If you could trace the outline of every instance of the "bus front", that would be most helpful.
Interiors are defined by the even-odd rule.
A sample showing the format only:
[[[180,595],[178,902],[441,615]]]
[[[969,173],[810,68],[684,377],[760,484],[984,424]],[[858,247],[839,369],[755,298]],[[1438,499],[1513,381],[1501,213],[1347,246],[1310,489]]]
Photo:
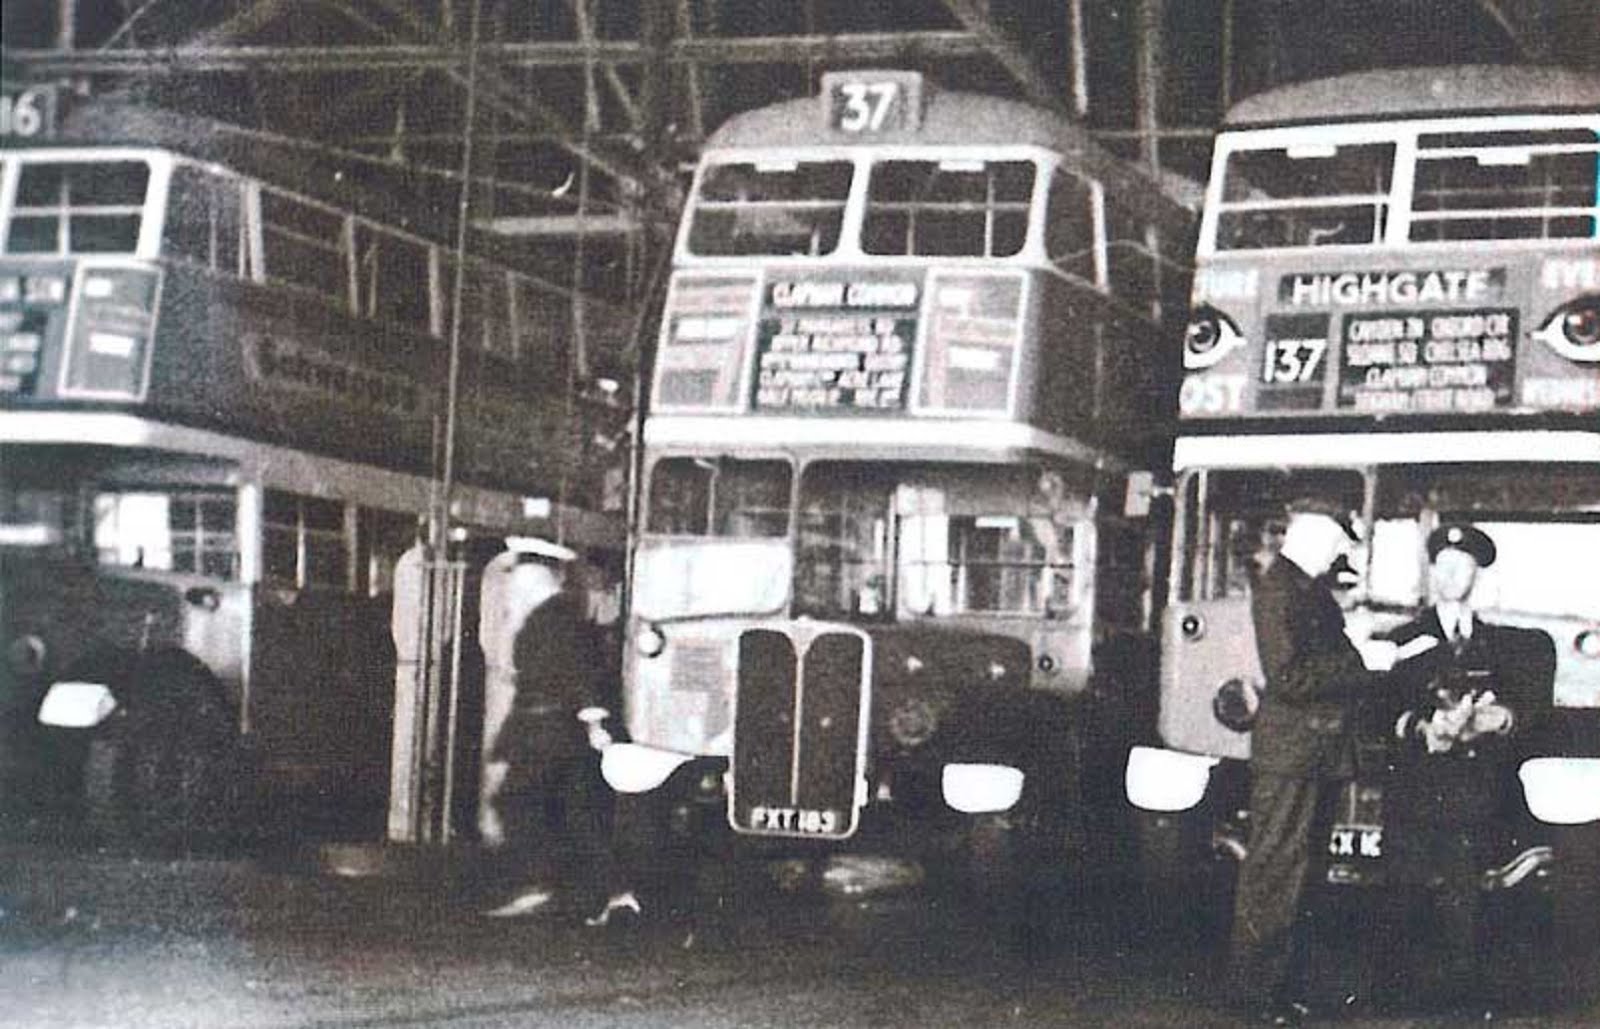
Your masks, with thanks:
[[[649,401],[625,663],[628,745],[607,752],[607,778],[624,792],[687,788],[742,834],[839,840],[855,835],[868,804],[932,821],[1042,807],[1068,811],[1082,749],[1095,620],[1140,619],[1143,545],[1115,534],[1127,483],[1113,457],[1060,430],[1062,412],[1094,400],[1097,370],[1084,351],[1102,337],[1080,310],[1079,332],[1063,331],[1054,347],[1075,361],[1082,391],[1046,404],[1045,327],[1062,293],[1046,281],[1042,221],[1059,155],[1019,130],[1008,144],[985,138],[1004,128],[982,115],[992,98],[923,94],[920,78],[829,75],[818,112],[805,100],[737,118],[709,141],[680,239]],[[1096,587],[1097,555],[1126,587],[1115,597]],[[1152,426],[1123,427],[1121,443],[1146,442]]]
[[[1243,104],[1218,141],[1199,243],[1192,320],[1183,345],[1172,589],[1163,627],[1159,746],[1137,750],[1127,772],[1128,796],[1180,838],[1235,847],[1244,797],[1242,772],[1262,683],[1249,611],[1250,584],[1281,543],[1285,501],[1322,495],[1363,513],[1371,533],[1355,564],[1358,581],[1341,595],[1350,623],[1382,631],[1427,602],[1425,538],[1441,523],[1471,521],[1493,536],[1501,557],[1481,578],[1472,601],[1487,621],[1541,628],[1554,642],[1558,665],[1538,733],[1523,739],[1526,808],[1542,823],[1574,826],[1600,819],[1600,476],[1600,80],[1549,73],[1464,69],[1376,73],[1279,90]],[[1337,882],[1380,881],[1385,876],[1381,788],[1352,792],[1329,846]],[[1153,878],[1184,876],[1198,860],[1193,847],[1149,848],[1176,866],[1148,870]],[[1373,111],[1317,117],[1307,113],[1332,97],[1363,97]],[[1363,727],[1363,743],[1382,749],[1382,728]]]

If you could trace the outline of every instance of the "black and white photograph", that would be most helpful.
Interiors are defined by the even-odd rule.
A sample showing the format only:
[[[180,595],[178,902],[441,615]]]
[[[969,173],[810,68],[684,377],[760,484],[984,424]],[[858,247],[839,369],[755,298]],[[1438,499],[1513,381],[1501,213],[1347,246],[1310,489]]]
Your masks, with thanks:
[[[1600,1027],[1600,0],[0,0],[0,1026],[21,1029],[1106,1029]]]

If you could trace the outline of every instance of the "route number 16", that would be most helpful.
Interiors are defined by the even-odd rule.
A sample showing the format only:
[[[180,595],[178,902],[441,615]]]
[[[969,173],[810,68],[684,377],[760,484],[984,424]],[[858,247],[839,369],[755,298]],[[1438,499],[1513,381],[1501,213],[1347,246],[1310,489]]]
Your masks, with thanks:
[[[900,83],[892,81],[860,82],[842,82],[838,88],[842,103],[837,118],[837,126],[842,131],[852,133],[877,132],[882,130],[899,95]]]
[[[53,87],[35,87],[16,92],[7,92],[0,96],[0,137],[19,138],[35,138],[47,135],[53,130],[55,93]]]

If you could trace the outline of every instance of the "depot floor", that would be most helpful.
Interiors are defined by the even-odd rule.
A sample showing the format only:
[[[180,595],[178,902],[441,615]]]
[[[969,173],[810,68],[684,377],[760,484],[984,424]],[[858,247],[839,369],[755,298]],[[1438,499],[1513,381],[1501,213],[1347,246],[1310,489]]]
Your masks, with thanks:
[[[304,850],[221,859],[163,860],[35,841],[0,846],[0,1025],[24,1027],[220,1027],[557,1026],[831,1027],[1032,1026],[1225,1026],[1238,1024],[1215,989],[1221,958],[1216,928],[1171,918],[1156,926],[1109,879],[1038,900],[1024,920],[1002,924],[973,897],[952,895],[902,877],[881,890],[865,879],[827,880],[834,888],[799,889],[769,872],[706,881],[676,909],[623,927],[592,929],[559,903],[531,918],[505,921],[482,917],[487,898],[469,860],[389,864],[377,875],[342,877]],[[1403,977],[1376,991],[1374,973],[1415,958],[1420,941],[1375,938],[1367,922],[1359,918],[1329,928],[1319,963],[1323,1011],[1346,1026],[1460,1025],[1484,1013],[1431,1007],[1409,996]],[[1506,949],[1517,967],[1491,1017],[1508,1025],[1600,1025],[1600,951],[1528,946]]]

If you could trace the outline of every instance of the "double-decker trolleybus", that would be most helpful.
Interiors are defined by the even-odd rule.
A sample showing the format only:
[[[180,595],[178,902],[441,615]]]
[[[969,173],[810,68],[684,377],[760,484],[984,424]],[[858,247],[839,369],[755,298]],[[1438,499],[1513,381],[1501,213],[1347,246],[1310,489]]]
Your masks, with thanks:
[[[1481,575],[1473,604],[1488,621],[1539,628],[1552,640],[1557,662],[1542,729],[1522,738],[1521,786],[1534,835],[1557,840],[1557,883],[1595,875],[1593,833],[1600,809],[1600,77],[1552,69],[1463,67],[1378,71],[1285,87],[1239,103],[1217,142],[1198,245],[1191,322],[1183,346],[1171,588],[1162,634],[1159,746],[1134,751],[1127,778],[1130,798],[1170,829],[1168,840],[1210,841],[1244,806],[1243,771],[1260,684],[1247,596],[1254,571],[1277,549],[1285,500],[1310,493],[1345,502],[1371,526],[1348,616],[1381,628],[1408,616],[1426,599],[1425,537],[1441,523],[1466,520],[1484,528],[1498,545],[1499,559]],[[1377,882],[1386,876],[1381,774],[1365,776],[1342,808],[1329,844],[1335,882]],[[1171,879],[1194,867],[1200,847],[1150,848],[1171,865],[1148,874]]]
[[[144,835],[208,829],[230,766],[288,790],[381,803],[388,778],[395,661],[388,616],[396,559],[415,542],[435,486],[451,318],[461,317],[461,391],[453,523],[486,536],[531,532],[621,552],[622,518],[601,514],[598,467],[587,465],[575,424],[596,412],[567,405],[571,294],[485,256],[467,258],[461,311],[451,311],[456,257],[447,234],[427,234],[424,216],[389,217],[354,189],[341,207],[251,172],[267,158],[195,122],[139,106],[85,102],[54,138],[12,142],[0,155],[0,639],[8,797],[23,798],[52,781],[39,764],[87,762],[64,778],[100,823]],[[59,682],[44,720],[94,727],[106,746],[28,730],[43,695]]]
[[[1122,756],[1108,754],[1136,690],[1149,612],[1146,517],[1127,505],[1130,475],[1167,454],[1174,380],[1155,356],[1164,318],[1181,309],[1188,276],[1176,260],[1191,232],[1191,212],[1162,183],[1104,152],[1075,124],[1015,101],[937,89],[915,72],[831,72],[819,95],[746,112],[708,139],[679,236],[648,402],[624,661],[628,745],[611,748],[604,764],[613,787],[672,799],[670,810],[713,812],[693,823],[718,832],[717,806],[747,847],[752,836],[842,842],[870,825],[922,827],[899,840],[961,839],[960,827],[1007,820],[1067,830],[1108,768],[1113,799]]]

